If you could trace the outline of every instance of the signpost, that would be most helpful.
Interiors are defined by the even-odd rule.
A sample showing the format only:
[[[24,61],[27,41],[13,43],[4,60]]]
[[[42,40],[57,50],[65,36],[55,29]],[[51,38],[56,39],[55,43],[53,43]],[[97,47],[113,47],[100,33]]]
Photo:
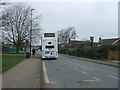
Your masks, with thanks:
[[[90,36],[91,48],[91,59],[93,59],[93,47],[94,37],[92,36]]]

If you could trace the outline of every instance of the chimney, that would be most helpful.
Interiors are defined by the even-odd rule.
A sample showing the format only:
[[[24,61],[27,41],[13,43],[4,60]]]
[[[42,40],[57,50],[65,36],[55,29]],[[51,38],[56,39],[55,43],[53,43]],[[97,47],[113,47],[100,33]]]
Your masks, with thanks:
[[[101,42],[101,37],[99,37],[99,42]]]
[[[101,44],[101,37],[99,37],[98,46],[102,45]]]

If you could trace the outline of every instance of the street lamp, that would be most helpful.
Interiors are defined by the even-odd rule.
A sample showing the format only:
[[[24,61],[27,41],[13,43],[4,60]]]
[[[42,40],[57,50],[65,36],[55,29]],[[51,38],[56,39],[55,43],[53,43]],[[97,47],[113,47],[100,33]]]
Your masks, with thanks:
[[[30,57],[31,55],[31,48],[32,36],[31,38],[32,34],[32,11],[36,9],[31,9],[31,24],[30,37]]]

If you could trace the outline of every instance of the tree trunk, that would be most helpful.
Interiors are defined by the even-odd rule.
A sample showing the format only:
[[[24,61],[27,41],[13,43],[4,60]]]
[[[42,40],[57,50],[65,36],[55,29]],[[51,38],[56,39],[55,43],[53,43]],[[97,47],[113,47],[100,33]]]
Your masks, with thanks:
[[[16,53],[19,53],[19,46],[16,46]]]

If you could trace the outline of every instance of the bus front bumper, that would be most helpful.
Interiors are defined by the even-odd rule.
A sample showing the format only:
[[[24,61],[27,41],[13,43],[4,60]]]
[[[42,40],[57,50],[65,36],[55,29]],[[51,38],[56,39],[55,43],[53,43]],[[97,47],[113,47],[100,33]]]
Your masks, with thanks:
[[[58,58],[58,56],[43,56],[45,57],[41,57],[44,58]]]

